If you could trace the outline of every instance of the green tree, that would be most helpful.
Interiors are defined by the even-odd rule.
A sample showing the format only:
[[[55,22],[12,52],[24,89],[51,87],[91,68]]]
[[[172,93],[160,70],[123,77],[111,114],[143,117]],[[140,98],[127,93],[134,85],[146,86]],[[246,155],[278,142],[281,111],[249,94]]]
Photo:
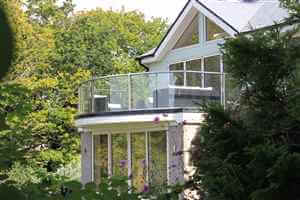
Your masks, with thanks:
[[[78,66],[92,70],[93,76],[100,76],[112,74],[142,71],[143,68],[135,61],[135,57],[143,53],[151,48],[158,43],[166,29],[166,21],[159,18],[155,18],[151,20],[146,21],[143,14],[136,11],[131,12],[119,11],[105,11],[101,9],[94,10],[77,13],[74,17],[70,18],[69,26],[67,30],[61,30],[56,33],[57,38],[56,42],[57,46],[58,55],[56,62],[57,65],[66,68],[67,71],[75,70]]]
[[[300,29],[284,32],[279,28],[272,29],[245,36],[241,35],[236,38],[227,40],[223,47],[224,60],[229,71],[241,89],[240,99],[237,105],[225,109],[221,107],[209,106],[205,109],[206,117],[199,133],[193,142],[193,161],[197,168],[192,185],[201,193],[203,199],[234,200],[241,199],[262,200],[299,199],[300,173],[300,139],[299,134],[300,128],[299,124],[300,116],[299,85],[300,81],[300,51],[299,38],[295,37]]]
[[[8,21],[7,15],[2,4],[0,4],[0,22],[1,26],[0,30],[0,39],[1,37],[0,43],[2,44],[0,48],[0,80],[3,78],[8,71],[9,68],[11,64],[13,51],[14,46],[14,42],[12,31]]]
[[[7,17],[14,35],[15,47],[12,58],[12,66],[0,86],[0,115],[1,119],[0,138],[0,169],[10,169],[17,161],[24,167],[30,166],[45,168],[49,171],[54,171],[62,165],[67,164],[78,157],[80,140],[79,136],[74,125],[74,117],[77,113],[78,93],[77,89],[82,81],[89,79],[93,75],[105,75],[124,72],[134,72],[142,69],[134,59],[135,56],[153,47],[160,38],[166,27],[165,21],[160,19],[153,19],[146,21],[141,13],[120,11],[120,12],[97,10],[82,12],[74,14],[72,1],[66,0],[60,4],[56,1],[44,0],[40,1],[32,0],[2,0],[0,5],[4,7],[7,12]]]

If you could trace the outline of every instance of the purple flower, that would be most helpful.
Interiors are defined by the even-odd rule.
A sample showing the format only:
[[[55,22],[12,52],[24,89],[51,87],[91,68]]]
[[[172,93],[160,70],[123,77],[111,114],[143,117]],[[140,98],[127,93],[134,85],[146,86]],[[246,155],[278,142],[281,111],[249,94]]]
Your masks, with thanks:
[[[120,166],[121,168],[125,168],[127,163],[127,160],[120,160]]]
[[[146,166],[146,160],[144,158],[141,162],[142,168],[145,168]]]
[[[143,190],[142,192],[145,193],[149,192],[149,186],[148,185],[144,185]]]

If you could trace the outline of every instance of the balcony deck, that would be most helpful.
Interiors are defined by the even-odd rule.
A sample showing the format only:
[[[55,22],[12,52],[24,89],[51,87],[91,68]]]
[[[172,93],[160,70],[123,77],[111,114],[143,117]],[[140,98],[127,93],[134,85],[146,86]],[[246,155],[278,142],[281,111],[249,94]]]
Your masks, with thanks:
[[[92,79],[81,84],[79,91],[79,114],[112,112],[154,109],[161,108],[199,108],[200,105],[206,102],[212,102],[219,103],[224,105],[228,94],[229,82],[226,74],[217,72],[182,71],[173,71],[169,72],[153,72],[139,73],[101,77]]]

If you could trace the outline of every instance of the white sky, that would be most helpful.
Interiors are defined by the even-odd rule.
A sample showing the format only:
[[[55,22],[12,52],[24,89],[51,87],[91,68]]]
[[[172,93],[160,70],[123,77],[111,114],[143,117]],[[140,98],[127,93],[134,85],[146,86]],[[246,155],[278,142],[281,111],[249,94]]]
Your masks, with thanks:
[[[177,16],[187,1],[188,0],[74,0],[75,4],[77,5],[76,10],[78,10],[93,9],[98,7],[102,8],[106,10],[111,8],[114,10],[119,10],[124,6],[126,11],[127,10],[138,10],[144,13],[147,18],[149,18],[153,16],[155,17],[159,17],[168,18],[171,23]]]

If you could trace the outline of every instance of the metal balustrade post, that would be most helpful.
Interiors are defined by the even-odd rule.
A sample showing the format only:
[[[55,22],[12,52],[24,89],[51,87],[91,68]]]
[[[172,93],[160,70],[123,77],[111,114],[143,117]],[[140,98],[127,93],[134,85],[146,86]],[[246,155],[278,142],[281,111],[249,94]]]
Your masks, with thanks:
[[[132,101],[131,103],[132,99],[132,93],[131,88],[132,90],[131,85],[131,75],[129,72],[128,77],[128,110],[131,110],[132,108]]]
[[[156,73],[156,78],[155,82],[156,80],[155,87],[155,105],[154,105],[157,109],[158,107],[158,103],[159,105],[158,99],[159,101],[158,96],[158,73]]]
[[[93,112],[94,112],[94,81],[90,81],[90,90],[91,102],[90,107],[91,105],[90,111]]]
[[[220,76],[221,82],[221,103],[225,108],[225,78],[224,69],[223,60],[223,56],[220,56],[220,66],[221,78]]]
[[[78,108],[78,113],[81,114],[82,112],[82,101],[83,103],[82,99],[82,95],[81,90],[82,92],[81,87],[82,87],[81,85],[78,89],[79,102],[78,105],[77,110]]]

